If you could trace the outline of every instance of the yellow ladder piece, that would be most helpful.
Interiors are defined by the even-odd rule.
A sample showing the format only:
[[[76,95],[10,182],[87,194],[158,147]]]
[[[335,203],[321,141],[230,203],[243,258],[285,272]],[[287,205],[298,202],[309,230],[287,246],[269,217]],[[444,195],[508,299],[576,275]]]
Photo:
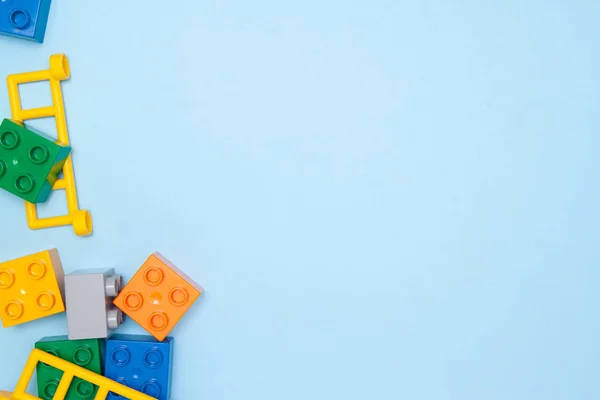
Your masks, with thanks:
[[[70,145],[60,81],[70,78],[70,69],[68,58],[63,54],[55,54],[50,56],[50,68],[46,70],[13,74],[7,77],[8,96],[13,120],[21,123],[26,120],[50,117],[55,117],[58,140],[64,144]],[[25,207],[28,226],[32,229],[38,229],[62,226],[72,225],[77,236],[91,235],[93,226],[90,211],[79,209],[72,161],[70,154],[63,167],[63,178],[57,180],[53,187],[53,190],[65,189],[68,211],[67,215],[42,218],[38,218],[36,205],[25,201]],[[52,97],[52,105],[50,106],[22,110],[18,84],[37,82],[40,81],[49,81]]]
[[[38,349],[34,349],[30,354],[25,366],[22,374],[12,395],[5,400],[42,400],[38,397],[25,393],[37,365],[41,362],[53,367],[64,372],[53,398],[55,400],[64,400],[68,389],[73,378],[78,377],[99,387],[94,400],[105,400],[109,392],[116,394],[131,400],[156,400],[155,398],[133,389],[74,364],[68,362],[64,360]],[[0,395],[9,396],[0,391]]]

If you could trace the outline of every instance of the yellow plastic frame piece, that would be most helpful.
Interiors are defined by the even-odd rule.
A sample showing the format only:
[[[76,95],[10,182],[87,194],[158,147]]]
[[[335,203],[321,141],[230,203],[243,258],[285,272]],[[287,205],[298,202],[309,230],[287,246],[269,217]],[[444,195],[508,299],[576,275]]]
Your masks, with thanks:
[[[22,374],[12,395],[8,400],[41,400],[40,398],[27,393],[26,390],[38,363],[41,362],[53,367],[63,372],[60,382],[53,397],[54,400],[64,400],[70,385],[74,377],[80,378],[93,384],[98,386],[98,390],[94,400],[105,400],[110,391],[125,398],[132,400],[156,400],[155,398],[133,389],[95,373],[77,365],[71,363],[38,349],[35,349],[31,352]]]
[[[68,145],[69,141],[61,86],[60,82],[69,78],[70,74],[70,67],[67,57],[63,54],[55,54],[50,56],[50,69],[31,72],[12,74],[7,77],[8,96],[11,109],[12,119],[21,123],[26,120],[50,117],[55,118],[58,141]],[[68,215],[43,218],[38,218],[36,205],[25,201],[25,207],[28,225],[32,229],[39,229],[62,226],[72,225],[77,236],[86,236],[91,234],[93,225],[91,215],[88,210],[79,210],[72,160],[69,154],[63,169],[63,178],[57,180],[53,187],[53,190],[65,189],[68,209]],[[49,106],[24,110],[21,106],[21,102],[18,85],[24,83],[38,82],[40,81],[49,81],[53,104]]]

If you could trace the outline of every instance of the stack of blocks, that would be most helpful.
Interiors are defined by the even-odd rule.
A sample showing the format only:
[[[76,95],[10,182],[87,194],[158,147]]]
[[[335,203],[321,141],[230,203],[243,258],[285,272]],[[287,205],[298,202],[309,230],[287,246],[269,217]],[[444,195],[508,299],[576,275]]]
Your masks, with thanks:
[[[159,253],[152,254],[124,287],[122,277],[111,268],[75,271],[65,276],[58,252],[52,249],[0,264],[0,318],[5,328],[66,311],[68,334],[64,336],[44,337],[35,344],[35,348],[157,399],[166,400],[170,399],[174,339],[168,335],[202,293],[202,288]],[[52,400],[58,391],[64,371],[40,362],[36,367],[38,399]],[[68,400],[95,400],[99,387],[75,375],[63,397]],[[124,321],[125,313],[152,335],[129,335],[113,333]],[[113,400],[122,399],[120,395],[109,392],[106,398]]]

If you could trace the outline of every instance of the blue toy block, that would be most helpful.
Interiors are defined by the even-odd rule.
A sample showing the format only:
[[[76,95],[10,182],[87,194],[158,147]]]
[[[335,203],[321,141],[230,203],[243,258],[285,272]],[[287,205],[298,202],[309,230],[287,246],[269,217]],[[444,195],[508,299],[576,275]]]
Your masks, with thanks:
[[[105,370],[105,376],[120,383],[160,400],[169,400],[171,388],[171,377],[174,339],[170,336],[161,342],[148,335],[136,335],[114,334],[107,340]],[[123,400],[120,396],[113,393],[109,393],[107,400]]]
[[[0,0],[0,34],[4,35],[42,43],[44,39],[49,12],[51,0]]]

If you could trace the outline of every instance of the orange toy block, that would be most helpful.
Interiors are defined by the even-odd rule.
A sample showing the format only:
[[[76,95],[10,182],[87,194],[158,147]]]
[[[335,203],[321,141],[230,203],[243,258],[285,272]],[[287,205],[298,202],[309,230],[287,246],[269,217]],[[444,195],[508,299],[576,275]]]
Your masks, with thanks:
[[[202,293],[203,289],[162,255],[157,252],[150,256],[123,289],[113,302],[116,306],[160,341],[164,339]]]
[[[65,311],[62,293],[64,286],[64,273],[57,249],[52,249],[9,261],[0,264],[0,318],[5,328],[42,318]]]

